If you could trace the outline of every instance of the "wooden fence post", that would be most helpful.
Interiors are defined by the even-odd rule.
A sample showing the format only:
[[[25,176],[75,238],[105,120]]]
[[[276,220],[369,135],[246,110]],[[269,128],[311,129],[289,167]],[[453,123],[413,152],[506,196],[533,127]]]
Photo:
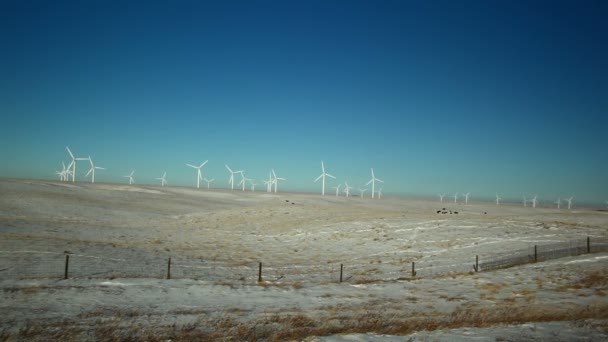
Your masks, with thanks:
[[[476,261],[474,267],[475,272],[478,272],[479,270],[479,258],[477,254],[476,256]]]
[[[340,267],[340,275],[339,282],[341,283],[343,280],[343,264],[341,264]]]
[[[415,262],[412,262],[412,277],[415,277],[416,275],[415,266]]]
[[[537,245],[534,245],[534,262],[537,262]]]
[[[262,262],[259,262],[259,267],[258,278],[258,282],[262,282]]]
[[[587,253],[591,253],[590,238],[588,235],[587,240]]]
[[[69,254],[66,254],[65,265],[64,275],[64,279],[68,279],[69,262]]]
[[[167,279],[171,279],[171,257],[168,258],[167,269]]]

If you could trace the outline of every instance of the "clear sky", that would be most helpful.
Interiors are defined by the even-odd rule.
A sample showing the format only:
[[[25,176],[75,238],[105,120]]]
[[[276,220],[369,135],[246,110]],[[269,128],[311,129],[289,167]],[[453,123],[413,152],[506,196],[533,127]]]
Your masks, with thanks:
[[[327,170],[338,179],[328,181],[328,189],[346,181],[358,188],[365,185],[373,168],[387,195],[434,196],[438,193],[471,192],[472,198],[493,197],[495,193],[514,199],[537,194],[543,202],[573,194],[575,201],[602,204],[608,199],[608,1],[359,1],[355,0],[285,1],[8,1],[0,2],[0,177],[54,178],[54,171],[70,160],[64,146],[108,169],[97,173],[97,181],[120,182],[134,168],[136,183],[154,183],[166,171],[170,185],[195,185],[196,173],[184,163],[198,164],[208,159],[203,176],[216,179],[214,187],[227,187],[229,175],[223,164],[243,170],[260,183],[272,167],[286,180],[278,189],[298,191],[320,191],[320,183],[314,183],[324,159]],[[80,163],[80,171],[86,172],[86,163]]]

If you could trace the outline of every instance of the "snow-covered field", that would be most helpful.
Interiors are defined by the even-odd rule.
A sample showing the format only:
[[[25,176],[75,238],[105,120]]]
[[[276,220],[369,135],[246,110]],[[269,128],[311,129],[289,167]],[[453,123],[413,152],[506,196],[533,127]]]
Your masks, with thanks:
[[[361,341],[424,340],[517,340],[537,338],[556,340],[605,340],[608,336],[608,253],[595,253],[486,272],[473,273],[476,255],[482,261],[498,254],[564,241],[608,238],[608,212],[586,209],[563,210],[472,202],[468,204],[389,198],[377,200],[288,193],[273,194],[171,187],[135,186],[4,179],[0,181],[0,285],[3,299],[0,303],[0,338],[36,340],[61,339],[73,340],[126,339],[165,340],[260,340]],[[69,279],[63,280],[66,251],[70,256]],[[263,282],[258,282],[259,262],[263,263]],[[165,279],[170,256],[172,279]],[[344,282],[338,283],[342,263]],[[410,273],[414,261],[417,277]],[[443,207],[448,214],[436,213]]]

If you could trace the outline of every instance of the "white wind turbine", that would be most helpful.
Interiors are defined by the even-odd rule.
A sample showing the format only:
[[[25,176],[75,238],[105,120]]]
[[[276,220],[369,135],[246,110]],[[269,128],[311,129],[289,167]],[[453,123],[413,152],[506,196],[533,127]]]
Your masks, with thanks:
[[[187,164],[186,165],[192,168],[197,169],[197,190],[200,186],[200,180],[204,179],[203,178],[201,168],[209,161],[207,160],[198,166]]]
[[[456,193],[453,195],[454,201],[454,203],[457,203],[458,197],[458,193]]]
[[[383,181],[375,177],[374,174],[373,168],[371,168],[371,171],[372,177],[369,182],[365,184],[367,185],[372,184],[371,196],[372,200],[374,198],[375,188],[375,182],[377,181],[381,183],[385,183]]]
[[[345,182],[345,186],[344,191],[346,197],[348,198],[350,194],[350,189],[354,188],[352,187],[350,187],[347,182]]]
[[[378,198],[380,199],[382,196],[382,188],[380,188],[378,192]]]
[[[213,178],[209,180],[210,179],[203,178],[203,179],[207,184],[207,188],[210,189],[210,183],[214,181],[214,179]]]
[[[568,202],[568,209],[570,210],[571,208],[573,197],[571,197],[564,200]]]
[[[122,177],[129,178],[129,183],[130,185],[134,183],[134,179],[133,177],[135,170],[131,170],[133,171],[128,175]]]
[[[241,172],[242,171],[236,171],[236,172],[231,169],[228,165],[224,165],[231,174],[229,179],[229,183],[231,186],[231,191],[235,190],[234,189],[234,174]]]
[[[64,181],[68,180],[69,172],[69,171],[66,167],[64,162],[62,160],[62,170],[60,171],[58,170],[54,173],[60,177],[60,181]]]
[[[527,207],[527,201],[528,201],[524,195],[523,200],[524,207]]]
[[[367,188],[363,189],[359,188],[358,190],[360,191],[360,197],[362,198],[365,196],[363,196],[364,194],[367,190]]]
[[[166,185],[167,183],[166,176],[166,172],[164,172],[163,176],[159,178],[156,178],[156,179],[161,181],[161,187]]]
[[[274,169],[271,169],[271,170],[273,177],[272,181],[274,184],[274,192],[277,193],[278,185],[278,180],[286,180],[286,179],[278,177],[277,177],[275,172]]]
[[[465,193],[463,194],[465,198],[465,204],[468,204],[468,197],[469,199],[470,192]]]
[[[251,187],[251,191],[254,192],[255,192],[255,187],[256,183],[252,180],[254,179],[248,179],[249,183],[250,181]]]
[[[497,206],[500,205],[500,201],[502,198],[498,196],[500,195],[496,194],[496,204]]]
[[[321,162],[322,170],[322,174],[313,182],[316,182],[320,179],[322,179],[322,193],[323,197],[325,193],[325,180],[326,176],[332,178],[336,179],[335,178],[334,176],[330,174],[325,172],[324,164],[322,160]]]
[[[536,208],[537,200],[537,195],[536,195],[531,199],[532,205],[533,206],[531,207]]]
[[[440,198],[440,202],[443,202],[444,198],[446,194],[438,194],[439,198]]]
[[[269,174],[269,178],[266,182],[266,180],[263,181],[264,183],[267,187],[267,191],[268,193],[272,192],[272,186],[273,182],[272,179],[272,175],[270,171]]]
[[[244,174],[244,170],[243,170],[235,172],[236,173],[240,173],[241,175],[241,180],[238,184],[238,185],[242,185],[242,189],[243,193],[245,191],[245,187],[247,178],[245,178]]]
[[[66,146],[66,150],[67,150],[72,160],[68,167],[69,170],[70,166],[72,167],[72,172],[71,170],[72,178],[72,182],[75,182],[76,168],[76,163],[77,161],[81,161],[88,160],[88,158],[79,158],[75,157],[71,151],[68,146]]]
[[[93,176],[91,178],[91,182],[94,183],[95,181],[95,170],[105,170],[105,168],[97,166],[95,166],[90,156],[89,155],[88,159],[90,163],[91,167],[91,168],[87,173],[85,177],[88,177],[89,175]]]
[[[561,197],[558,197],[558,200],[554,203],[557,204],[557,209],[560,209],[561,205]]]
[[[332,187],[332,189],[336,189],[336,197],[340,196],[339,195],[339,191],[341,186],[341,184],[339,184],[335,187]]]

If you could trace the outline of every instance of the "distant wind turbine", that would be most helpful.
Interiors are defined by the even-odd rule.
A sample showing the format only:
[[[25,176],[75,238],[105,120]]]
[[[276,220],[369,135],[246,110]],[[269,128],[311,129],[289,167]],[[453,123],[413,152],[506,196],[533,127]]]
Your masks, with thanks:
[[[272,192],[272,183],[273,185],[272,175],[270,171],[269,174],[269,179],[262,182],[267,186],[267,191],[268,193]]]
[[[130,185],[134,183],[134,179],[133,177],[135,170],[131,170],[133,171],[128,175],[122,177],[129,178],[129,183]]]
[[[326,172],[325,170],[323,161],[321,161],[322,170],[322,174],[318,177],[316,178],[314,182],[316,182],[320,179],[322,179],[322,194],[324,197],[325,191],[325,179],[326,177],[335,178],[334,176]]]
[[[229,184],[231,185],[231,189],[233,192],[234,188],[234,174],[238,173],[241,171],[236,171],[236,172],[231,169],[228,165],[224,165],[231,174],[229,180]]]
[[[210,183],[214,181],[214,179],[213,178],[209,180],[210,179],[203,178],[204,181],[207,182],[207,188],[210,189]]]
[[[496,194],[496,204],[497,206],[500,205],[500,201],[502,198],[498,196],[500,195]]]
[[[557,209],[560,209],[561,205],[561,197],[558,197],[558,200],[554,203],[557,204]]]
[[[454,203],[457,203],[458,197],[458,193],[456,193],[453,195],[454,201]]]
[[[524,207],[527,207],[527,203],[528,201],[524,195],[523,200]]]
[[[255,192],[255,186],[256,184],[253,179],[248,179],[249,183],[250,181],[251,187],[251,191],[254,192]]]
[[[339,184],[335,187],[331,187],[334,189],[336,189],[336,197],[340,196],[339,195],[339,191],[341,186],[341,184]]]
[[[242,171],[238,171],[235,173],[240,173],[241,175],[241,180],[238,184],[238,185],[242,185],[242,189],[243,193],[245,191],[245,187],[247,178],[245,178],[244,174],[244,170],[240,170]]]
[[[443,202],[445,195],[446,194],[438,194],[439,198],[440,198],[440,202]]]
[[[344,191],[346,197],[348,198],[350,194],[350,189],[351,189],[353,188],[349,186],[347,182],[345,182],[345,186]]]
[[[532,205],[533,206],[531,207],[536,208],[537,200],[537,195],[536,195],[531,199]]]
[[[465,198],[465,204],[468,204],[468,197],[469,199],[470,192],[465,193],[463,194]]]
[[[75,157],[67,145],[66,148],[66,149],[70,156],[72,160],[68,167],[69,170],[70,166],[72,167],[72,172],[71,170],[72,178],[72,182],[75,182],[76,172],[76,163],[77,161],[81,161],[88,160],[88,158],[79,158]]]
[[[372,200],[374,197],[375,187],[375,183],[376,181],[382,183],[384,183],[385,182],[375,177],[374,174],[373,168],[371,168],[371,173],[372,177],[369,182],[365,184],[367,185],[372,184],[371,196]]]
[[[564,199],[568,202],[568,209],[570,210],[571,208],[573,197],[569,197],[571,198]]]
[[[186,165],[192,168],[197,169],[197,189],[200,188],[200,180],[204,179],[203,178],[201,168],[209,161],[207,160],[206,160],[198,166],[187,164]]]
[[[166,185],[167,183],[166,176],[166,172],[164,172],[163,176],[159,178],[156,178],[156,179],[161,181],[161,187]]]
[[[364,194],[367,190],[367,188],[363,189],[359,188],[358,190],[360,191],[360,197],[363,198],[364,196]]]
[[[382,188],[380,188],[378,192],[378,198],[379,200],[382,196]]]
[[[277,193],[278,187],[278,180],[287,180],[284,178],[277,177],[275,172],[273,168],[272,170],[271,168],[272,176],[273,174],[272,183],[274,183],[274,192]]]
[[[91,168],[87,173],[85,177],[88,177],[89,175],[93,176],[91,178],[91,182],[94,183],[95,181],[95,170],[105,170],[105,168],[97,166],[95,166],[90,156],[89,155],[88,159],[90,163],[91,167]]]

